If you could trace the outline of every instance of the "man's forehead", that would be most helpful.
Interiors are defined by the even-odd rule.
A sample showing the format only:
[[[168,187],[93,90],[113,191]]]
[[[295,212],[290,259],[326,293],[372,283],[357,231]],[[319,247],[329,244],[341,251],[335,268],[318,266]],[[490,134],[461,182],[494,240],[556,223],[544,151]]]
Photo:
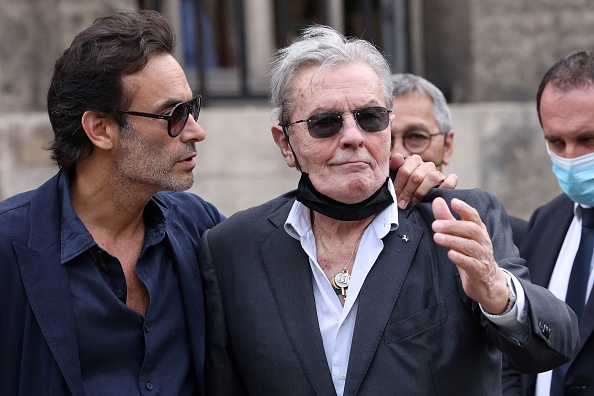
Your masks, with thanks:
[[[160,107],[185,101],[191,97],[191,91],[184,72],[180,65],[171,54],[158,54],[150,57],[144,68],[134,73],[128,75],[122,76],[122,85],[129,102],[134,102],[138,100],[144,101],[150,99],[152,105]]]
[[[294,80],[294,110],[307,108],[308,111],[342,111],[369,106],[385,106],[385,99],[380,79],[369,65],[361,67],[362,73],[356,73],[351,70],[361,66],[357,64],[337,66],[329,69],[319,70],[315,67],[303,69],[299,72]]]
[[[431,98],[427,95],[421,92],[417,91],[412,91],[405,94],[394,96],[394,106],[396,109],[400,106],[406,106],[406,108],[414,108],[433,109],[433,102]]]
[[[430,124],[436,123],[433,103],[431,99],[426,95],[417,91],[414,91],[404,95],[394,97],[394,102],[393,109],[395,116],[395,121],[404,120],[411,122],[422,122]]]

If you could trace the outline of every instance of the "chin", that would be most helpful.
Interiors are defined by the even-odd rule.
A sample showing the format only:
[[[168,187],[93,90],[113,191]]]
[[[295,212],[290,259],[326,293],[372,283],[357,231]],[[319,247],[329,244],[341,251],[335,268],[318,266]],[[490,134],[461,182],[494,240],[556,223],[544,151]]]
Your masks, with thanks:
[[[334,199],[340,202],[348,204],[354,204],[359,203],[363,201],[368,198],[376,192],[381,186],[377,188],[372,188],[368,185],[364,185],[357,183],[351,183],[345,187],[337,190],[342,193],[340,197],[336,198],[330,194],[329,196]]]
[[[190,177],[183,177],[175,178],[171,180],[167,183],[165,183],[164,189],[168,191],[185,191],[191,188],[194,184],[194,180],[193,175]]]

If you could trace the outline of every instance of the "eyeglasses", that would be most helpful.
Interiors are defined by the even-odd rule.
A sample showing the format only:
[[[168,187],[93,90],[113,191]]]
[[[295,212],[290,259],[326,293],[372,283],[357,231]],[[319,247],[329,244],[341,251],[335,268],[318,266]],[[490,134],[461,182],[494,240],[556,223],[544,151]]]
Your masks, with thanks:
[[[403,141],[404,148],[412,154],[420,154],[426,150],[430,146],[431,140],[434,136],[441,135],[441,132],[431,133],[427,131],[420,129],[414,129],[406,132],[402,135],[392,135],[392,147],[396,138],[401,137]]]
[[[189,101],[176,104],[170,111],[168,114],[158,114],[135,111],[127,110],[116,110],[117,112],[136,116],[160,119],[167,120],[168,124],[168,135],[171,137],[177,137],[183,130],[191,113],[194,121],[198,120],[201,107],[201,96],[199,95],[194,97]]]
[[[310,136],[320,139],[332,137],[339,133],[343,127],[343,119],[342,114],[349,112],[353,113],[357,124],[360,129],[369,132],[378,132],[386,129],[389,124],[389,114],[392,110],[379,106],[373,106],[342,112],[326,112],[313,115],[307,119],[297,121],[281,126],[288,127],[298,123],[306,122]]]

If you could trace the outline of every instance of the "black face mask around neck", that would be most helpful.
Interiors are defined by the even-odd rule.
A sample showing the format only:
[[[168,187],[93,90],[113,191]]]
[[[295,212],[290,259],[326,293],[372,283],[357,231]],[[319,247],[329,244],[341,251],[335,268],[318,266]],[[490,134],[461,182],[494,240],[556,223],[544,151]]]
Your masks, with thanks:
[[[298,187],[296,199],[311,210],[318,212],[324,215],[340,221],[355,221],[362,220],[379,213],[394,202],[388,187],[388,179],[373,195],[361,202],[353,204],[348,204],[337,201],[317,191],[306,172],[302,172]]]

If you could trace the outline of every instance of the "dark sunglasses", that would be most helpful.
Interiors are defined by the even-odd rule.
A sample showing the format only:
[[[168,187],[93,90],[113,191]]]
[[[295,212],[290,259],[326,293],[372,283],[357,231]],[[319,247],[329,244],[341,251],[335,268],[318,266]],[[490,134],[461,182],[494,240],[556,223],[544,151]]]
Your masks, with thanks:
[[[176,104],[170,111],[168,114],[158,114],[126,110],[116,110],[117,112],[136,116],[160,119],[167,120],[168,124],[168,135],[171,137],[176,137],[182,132],[186,124],[190,113],[196,122],[198,119],[201,107],[201,96],[199,95],[194,97],[189,101]]]
[[[349,112],[353,113],[357,124],[360,129],[369,132],[378,132],[386,129],[389,124],[389,114],[392,110],[379,106],[373,106],[353,110],[349,110],[345,112],[330,112],[320,113],[313,115],[307,119],[296,121],[282,126],[287,128],[298,123],[306,122],[310,136],[320,139],[327,138],[337,135],[343,129],[343,119],[342,114]]]

